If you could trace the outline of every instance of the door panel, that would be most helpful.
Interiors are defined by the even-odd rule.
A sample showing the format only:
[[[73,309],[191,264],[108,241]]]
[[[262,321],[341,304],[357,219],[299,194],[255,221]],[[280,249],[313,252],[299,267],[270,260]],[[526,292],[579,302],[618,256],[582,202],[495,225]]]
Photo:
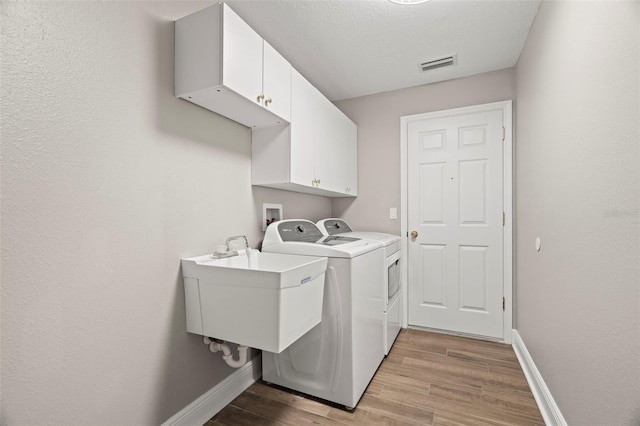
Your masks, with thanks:
[[[419,135],[420,139],[420,147],[422,151],[431,150],[440,150],[444,148],[445,144],[446,132],[443,130],[434,130],[436,131],[422,133]]]
[[[421,303],[427,305],[443,307],[446,306],[446,283],[445,281],[446,273],[445,269],[446,265],[446,246],[442,245],[426,245],[421,245],[422,269],[421,280],[424,284],[422,287],[422,296]]]
[[[408,122],[407,130],[408,186],[408,230],[417,232],[416,238],[409,238],[408,265],[409,324],[426,327],[499,338],[503,337],[502,301],[503,293],[503,239],[502,216],[503,208],[502,109],[491,111],[447,116]]]
[[[459,269],[460,291],[460,308],[466,310],[473,310],[483,312],[487,312],[487,289],[488,285],[487,280],[487,255],[488,247],[464,246],[460,246],[459,251]]]
[[[486,225],[487,195],[487,159],[460,162],[459,169],[459,190],[460,194],[459,201],[459,213],[460,225]]]
[[[420,193],[420,214],[421,224],[444,225],[445,187],[445,177],[446,163],[420,164],[419,186],[423,189]]]

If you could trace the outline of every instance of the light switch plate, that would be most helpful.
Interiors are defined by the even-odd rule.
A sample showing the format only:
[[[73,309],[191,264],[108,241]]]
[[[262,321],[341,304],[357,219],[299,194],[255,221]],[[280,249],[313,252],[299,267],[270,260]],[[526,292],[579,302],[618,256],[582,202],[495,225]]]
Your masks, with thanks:
[[[390,208],[389,215],[389,219],[394,220],[398,219],[397,218],[397,208]]]

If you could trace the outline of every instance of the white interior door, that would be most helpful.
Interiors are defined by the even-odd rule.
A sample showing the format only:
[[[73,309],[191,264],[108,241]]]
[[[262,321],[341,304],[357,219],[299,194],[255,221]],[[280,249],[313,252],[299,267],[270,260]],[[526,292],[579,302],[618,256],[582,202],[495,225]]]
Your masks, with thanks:
[[[503,339],[503,286],[504,282],[503,231],[504,220],[503,195],[503,109],[497,106],[494,110],[465,113],[453,111],[449,114],[409,121],[407,125],[407,157],[408,305],[408,324],[412,325]]]

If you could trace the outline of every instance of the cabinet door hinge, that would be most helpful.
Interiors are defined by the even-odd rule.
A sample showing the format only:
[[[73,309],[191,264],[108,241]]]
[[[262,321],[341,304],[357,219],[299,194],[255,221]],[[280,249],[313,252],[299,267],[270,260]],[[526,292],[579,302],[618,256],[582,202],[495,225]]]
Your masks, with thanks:
[[[505,310],[505,306],[506,302],[505,301],[505,297],[503,297],[502,300],[502,307],[504,313]]]

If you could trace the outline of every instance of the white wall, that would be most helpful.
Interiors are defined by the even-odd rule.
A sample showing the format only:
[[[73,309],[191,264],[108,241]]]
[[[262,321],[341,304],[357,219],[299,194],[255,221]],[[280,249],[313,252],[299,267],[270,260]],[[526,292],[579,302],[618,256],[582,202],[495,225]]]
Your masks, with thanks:
[[[545,1],[540,8],[517,66],[516,141],[517,328],[567,422],[572,425],[637,425],[640,420],[640,201],[639,112],[640,2],[549,2]],[[539,253],[534,250],[534,239],[539,236],[543,245]]]
[[[160,424],[232,372],[216,355],[211,354],[198,336],[186,334],[180,257],[206,253],[230,235],[246,234],[254,248],[261,239],[262,202],[283,203],[285,217],[323,218],[331,214],[330,199],[250,187],[250,130],[173,96],[173,20],[203,7],[208,3],[179,2],[2,2],[1,128],[2,142],[1,382],[2,386],[1,424]]]
[[[354,199],[334,199],[332,206],[334,216],[345,218],[354,229],[384,232],[400,234],[400,203],[400,116],[436,111],[515,98],[513,69],[507,69],[444,82],[403,89],[336,102],[337,106],[358,125],[358,197]],[[398,209],[398,220],[389,220],[389,210],[392,206]]]

